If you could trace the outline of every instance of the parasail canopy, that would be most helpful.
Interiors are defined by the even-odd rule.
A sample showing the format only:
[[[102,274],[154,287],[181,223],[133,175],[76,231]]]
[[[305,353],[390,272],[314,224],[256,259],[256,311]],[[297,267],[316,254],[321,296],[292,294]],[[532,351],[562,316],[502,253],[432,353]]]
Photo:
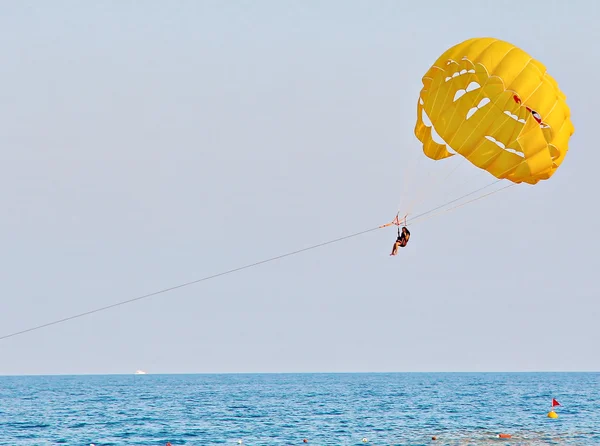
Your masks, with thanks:
[[[500,179],[507,179],[512,182],[533,184],[550,178],[560,166],[568,150],[569,140],[574,131],[565,94],[560,90],[556,81],[547,72],[545,66],[523,50],[507,42],[493,38],[473,38],[451,47],[440,56],[422,78],[423,86],[418,101],[415,134],[422,143],[425,155],[434,160],[439,160],[458,154],[474,165]]]

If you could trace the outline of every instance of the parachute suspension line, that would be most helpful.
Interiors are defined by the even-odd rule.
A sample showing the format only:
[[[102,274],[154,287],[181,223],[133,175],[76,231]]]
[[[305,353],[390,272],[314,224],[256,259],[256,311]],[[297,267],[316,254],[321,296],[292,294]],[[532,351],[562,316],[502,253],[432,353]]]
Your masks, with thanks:
[[[423,160],[424,157],[418,155],[416,152],[415,155],[411,162],[404,164],[402,171],[402,175],[403,179],[402,183],[402,187],[399,193],[400,197],[397,210],[397,216],[406,208],[407,202],[406,198],[411,195],[411,191],[409,190],[409,186],[412,181],[414,174],[418,169],[417,169]]]
[[[458,169],[464,160],[464,158],[458,160],[455,166],[449,171],[445,177],[439,178],[432,183],[428,188],[421,188],[420,192],[410,203],[406,210],[407,212],[411,212],[413,208],[419,204],[435,190],[436,190],[438,186],[446,182],[451,175]],[[452,166],[449,162],[447,167]]]
[[[500,178],[486,185],[475,190],[443,204],[425,212],[413,217],[413,220],[419,219],[431,213],[441,209],[451,204],[459,201],[465,198],[483,190],[489,187],[504,181],[504,179]],[[447,210],[445,210],[435,215],[441,214],[450,210],[458,208],[464,205],[478,200],[510,187],[518,185],[515,183],[511,183],[511,184],[484,195],[478,198],[471,200]],[[503,172],[499,176],[501,177],[513,169],[512,166],[511,168]]]
[[[429,188],[428,193],[423,196],[422,194],[407,207],[407,212],[411,212],[413,207],[420,203],[435,190],[440,184],[445,183],[448,178],[462,165],[466,157],[461,156],[457,164],[446,176],[443,180],[438,180],[433,186]],[[485,87],[488,85],[490,78],[488,78],[482,87],[480,87],[477,94],[473,99],[473,104],[478,103],[481,97],[484,93]],[[433,103],[432,109],[433,109],[438,98],[441,89],[437,88]],[[467,120],[462,120],[455,132],[455,134],[459,132]],[[451,122],[455,115],[459,107],[455,107],[448,122]],[[483,118],[479,124],[470,132],[469,137],[477,130],[483,121]],[[429,117],[432,129],[434,128],[433,122],[437,116],[433,116]],[[482,143],[472,152],[474,153],[482,147]],[[464,144],[454,151],[458,154],[460,149],[462,149]],[[485,116],[486,116],[491,112],[491,108],[486,111]],[[446,94],[446,98],[451,93],[449,89]],[[506,117],[503,122],[505,122],[510,118]],[[488,159],[491,160],[494,155],[493,155]],[[469,139],[465,138],[465,143]]]
[[[399,213],[408,208],[409,202],[405,198],[413,194],[409,190],[409,186],[412,182],[414,176],[417,171],[419,166],[422,162],[425,157],[419,155],[416,151],[413,161],[410,164],[411,168],[409,169],[408,165],[403,169],[404,173],[403,184],[402,189],[400,195],[400,202],[398,206],[398,213]],[[408,174],[405,173],[408,171]]]
[[[415,192],[415,198],[412,199],[406,207],[406,212],[409,213],[411,212],[413,207],[418,203],[420,203],[423,199],[423,193],[424,185]],[[433,100],[433,104],[432,109],[435,107],[435,103],[438,101],[441,89],[437,87]],[[447,175],[446,179],[455,171],[458,166],[457,166]],[[432,124],[432,130],[433,128],[433,117],[429,117]],[[444,100],[446,100],[449,94],[449,89]],[[453,112],[452,117],[456,111],[456,108]],[[442,182],[438,179],[437,184]],[[419,95],[419,101],[421,101],[420,93]],[[447,168],[451,165],[449,162]],[[424,111],[424,106],[423,108],[422,114]],[[458,164],[460,166],[460,160]],[[426,188],[427,190],[431,188]],[[436,182],[433,183],[436,184]]]
[[[422,222],[440,215],[451,211],[459,208],[466,205],[490,196],[496,193],[501,191],[512,187],[517,185],[516,183],[512,183],[503,187],[490,192],[465,202],[452,207],[441,211],[419,221]]]
[[[456,166],[441,180],[437,182],[437,186],[447,180],[463,163],[467,157],[461,156]],[[483,140],[479,145],[479,146],[474,149],[471,155],[481,149],[483,144]],[[499,175],[501,178],[505,174],[509,172],[513,168],[510,168]],[[487,162],[492,160],[495,155],[491,155],[486,161]],[[503,180],[499,178],[497,181],[486,186],[484,188]],[[470,136],[476,131],[479,126],[478,126],[468,135]],[[464,120],[459,126],[457,133],[461,127],[464,124]],[[507,117],[502,119],[506,122],[511,118]],[[490,109],[486,114],[486,116],[492,110]],[[428,192],[432,193],[434,189],[432,189]],[[461,183],[466,184],[467,182]],[[463,147],[461,146],[459,149]],[[419,200],[419,202],[421,201],[423,200]]]
[[[500,177],[495,181],[459,197],[418,215],[411,218],[411,221],[418,219],[430,213],[443,208],[448,205],[454,203],[483,190],[504,180],[502,176],[514,169],[512,167],[497,175]],[[462,155],[459,160],[452,170],[441,180],[438,180],[438,184],[446,181],[462,164],[466,158]],[[394,220],[379,227],[382,228],[389,226],[393,224],[399,225],[399,217],[401,210],[399,209]],[[407,217],[410,213],[411,209],[409,206],[403,220],[405,225],[408,226]],[[472,152],[473,154],[482,147],[482,143]],[[461,185],[471,181],[472,177],[470,177],[466,181],[461,183]],[[491,155],[486,161],[490,161],[494,155]],[[412,205],[416,204],[416,200],[412,200]],[[505,123],[509,118],[504,118]],[[475,128],[471,134],[476,130]],[[498,189],[503,190],[504,188]]]
[[[489,187],[502,181],[503,180],[497,180],[482,187],[452,200],[436,207],[427,211],[417,215],[411,218],[411,222],[412,221],[418,220],[425,216],[429,214],[445,207],[451,204],[459,201],[485,189]]]

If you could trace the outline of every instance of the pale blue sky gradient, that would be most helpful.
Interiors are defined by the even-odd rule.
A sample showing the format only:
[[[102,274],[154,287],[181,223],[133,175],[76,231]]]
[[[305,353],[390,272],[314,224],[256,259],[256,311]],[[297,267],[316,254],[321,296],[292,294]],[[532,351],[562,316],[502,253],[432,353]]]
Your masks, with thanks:
[[[0,342],[0,374],[131,373],[140,367],[151,373],[217,372],[599,370],[598,201],[598,88],[600,25],[599,5],[586,1],[461,1],[444,2],[353,1],[3,2],[0,6],[1,97],[0,166],[1,244],[0,335],[154,291],[375,226],[392,219],[397,209],[458,163],[458,156],[444,164],[426,160],[413,133],[421,77],[444,49],[472,36],[493,36],[515,43],[543,62],[566,94],[576,131],[564,164],[552,179],[535,187],[515,187],[413,227],[410,245],[396,259],[387,256],[396,233],[390,228],[215,280]],[[412,211],[418,213],[494,180],[463,164]]]

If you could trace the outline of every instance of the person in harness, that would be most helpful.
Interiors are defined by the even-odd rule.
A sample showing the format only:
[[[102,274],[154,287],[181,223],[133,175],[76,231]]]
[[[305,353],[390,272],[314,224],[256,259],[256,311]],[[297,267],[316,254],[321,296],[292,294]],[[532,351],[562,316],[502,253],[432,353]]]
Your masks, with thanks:
[[[410,236],[410,232],[405,225],[400,232],[400,228],[398,228],[398,236],[393,246],[392,252],[391,252],[390,256],[395,256],[397,253],[399,247],[405,247],[407,244],[409,240]]]

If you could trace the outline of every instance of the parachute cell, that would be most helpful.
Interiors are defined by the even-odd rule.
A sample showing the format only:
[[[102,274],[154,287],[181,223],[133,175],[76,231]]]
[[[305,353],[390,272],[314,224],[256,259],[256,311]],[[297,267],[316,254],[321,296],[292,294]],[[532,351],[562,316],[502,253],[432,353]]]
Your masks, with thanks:
[[[535,184],[539,181],[549,179],[561,164],[568,150],[568,142],[574,130],[565,96],[560,90],[556,81],[548,74],[544,65],[516,46],[494,38],[473,38],[453,46],[441,55],[422,78],[423,85],[417,106],[416,136],[422,142],[424,154],[435,161],[459,154],[475,165],[500,179],[507,179],[513,182]]]

